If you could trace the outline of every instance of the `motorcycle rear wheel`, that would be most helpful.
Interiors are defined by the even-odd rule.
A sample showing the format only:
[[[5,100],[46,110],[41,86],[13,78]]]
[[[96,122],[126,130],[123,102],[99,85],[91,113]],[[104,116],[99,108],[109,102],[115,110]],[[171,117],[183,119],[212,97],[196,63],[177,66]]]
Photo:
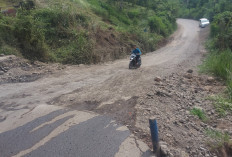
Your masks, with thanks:
[[[132,69],[133,67],[133,63],[131,61],[129,64],[129,69]]]

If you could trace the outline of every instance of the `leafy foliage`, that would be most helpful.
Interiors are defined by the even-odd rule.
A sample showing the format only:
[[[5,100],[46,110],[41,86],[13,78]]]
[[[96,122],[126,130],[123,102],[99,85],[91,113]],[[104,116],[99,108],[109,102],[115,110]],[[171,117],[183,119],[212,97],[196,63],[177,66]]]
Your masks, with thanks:
[[[91,42],[88,42],[89,38],[87,33],[79,33],[78,28],[84,27],[88,27],[88,18],[80,14],[73,14],[67,10],[60,10],[55,8],[49,9],[44,8],[44,9],[31,10],[29,11],[25,10],[21,10],[16,18],[2,16],[0,20],[0,25],[1,29],[0,34],[2,34],[0,40],[3,48],[6,43],[12,46],[17,46],[21,53],[24,57],[32,60],[49,61],[57,61],[67,63],[90,63],[89,59],[82,56],[86,56],[85,52],[91,53]],[[66,51],[61,55],[56,51],[61,49]],[[73,51],[78,51],[79,56],[72,54],[76,53]],[[4,52],[4,54],[8,54],[10,52]],[[16,52],[12,52],[12,54],[16,54]],[[86,42],[81,42],[84,40]]]
[[[227,11],[232,11],[232,5],[231,0],[180,0],[181,9],[179,13],[179,15],[180,17],[197,19],[197,20],[203,17],[207,18],[211,21],[213,20],[214,16],[220,13]]]
[[[167,32],[168,30],[165,26],[163,22],[162,23],[162,19],[154,15],[154,16],[149,19],[149,24],[148,22],[151,32],[157,32],[155,33],[160,34],[164,36],[167,36],[168,32]]]
[[[20,54],[25,57],[32,60],[51,61],[73,64],[82,64],[96,63],[102,60],[104,54],[95,50],[96,44],[96,28],[104,29],[113,28],[118,34],[120,42],[124,45],[129,45],[135,42],[142,49],[143,53],[155,50],[159,43],[161,41],[171,33],[172,33],[176,26],[175,21],[175,5],[171,5],[170,0],[161,3],[157,3],[150,1],[129,1],[105,0],[101,1],[97,0],[88,0],[84,2],[77,0],[70,1],[52,0],[47,0],[47,6],[43,7],[34,7],[34,2],[31,8],[28,0],[18,12],[16,17],[10,17],[0,16],[0,39],[1,53],[8,54]],[[84,11],[80,6],[80,5],[86,9]],[[97,21],[102,18],[102,21]],[[14,0],[15,3],[19,1]]]
[[[225,51],[219,51],[221,52],[215,51],[210,53],[204,62],[204,63],[201,67],[203,72],[209,72],[217,76],[221,77],[225,79],[230,79],[228,72],[228,70],[231,71],[232,62],[231,64],[232,57],[232,53],[229,49]]]
[[[232,5],[231,0],[206,0],[208,1],[202,0],[180,0],[181,10],[179,15],[182,17],[197,19],[204,17],[211,20],[211,37],[208,47],[209,51],[210,49],[210,53],[205,61],[201,67],[201,71],[211,73],[222,78],[226,80],[228,88],[228,96],[231,101],[232,99],[232,76],[231,78],[232,70],[232,61],[231,63],[232,57]]]
[[[232,50],[232,12],[227,11],[222,13],[221,13],[215,16],[214,19],[214,20],[211,25],[211,35],[214,39],[215,47],[221,49],[226,49],[228,48]]]
[[[14,20],[12,18],[8,17],[7,17],[0,15],[0,31],[1,29],[0,34],[0,46],[3,46],[5,44],[12,46],[16,43],[15,41],[14,34],[14,30],[13,32],[14,28],[13,26]]]
[[[29,59],[34,60],[38,60],[45,61],[48,59],[46,46],[45,41],[44,30],[41,26],[42,23],[36,19],[33,19],[33,17],[28,15],[28,16],[21,15],[15,20],[14,27],[14,34],[16,38],[19,42],[19,47],[24,51],[21,51],[23,56]]]

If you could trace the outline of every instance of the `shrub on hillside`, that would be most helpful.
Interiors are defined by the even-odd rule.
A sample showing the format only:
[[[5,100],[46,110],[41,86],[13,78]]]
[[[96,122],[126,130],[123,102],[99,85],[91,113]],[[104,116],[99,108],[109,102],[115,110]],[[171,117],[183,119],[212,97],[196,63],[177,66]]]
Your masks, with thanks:
[[[93,44],[90,40],[88,34],[85,32],[81,32],[77,35],[76,39],[69,44],[68,49],[66,49],[66,54],[64,57],[64,58],[63,62],[67,64],[87,64],[99,62],[96,59],[96,57],[93,52]]]
[[[69,38],[73,37],[73,34],[72,29],[78,26],[88,27],[88,19],[86,16],[79,14],[73,14],[67,10],[61,11],[63,10],[53,9],[39,9],[41,10],[36,10],[33,14],[33,15],[35,19],[39,19],[44,25],[43,27],[45,28],[45,36],[48,41],[54,43],[52,44],[56,44],[53,42],[57,42],[57,40]]]
[[[96,63],[103,60],[104,56],[111,55],[110,53],[96,50],[93,47],[96,36],[94,30],[90,28],[90,22],[95,23],[94,27],[100,25],[106,28],[110,28],[112,34],[116,33],[118,37],[127,32],[129,39],[114,43],[124,47],[132,43],[137,43],[145,51],[152,51],[156,48],[158,43],[173,30],[173,17],[170,13],[166,14],[165,10],[158,12],[150,22],[150,29],[147,28],[148,18],[154,14],[154,11],[135,5],[132,7],[127,3],[123,2],[118,5],[110,5],[109,1],[89,0],[85,2],[96,13],[93,17],[101,16],[106,23],[97,21],[100,19],[96,18],[97,22],[95,20],[83,15],[73,7],[78,3],[69,1],[68,2],[59,0],[60,1],[50,1],[49,8],[38,8],[29,10],[23,9],[18,12],[16,17],[9,17],[0,18],[0,41],[1,47],[4,53],[13,53],[14,50],[19,51],[27,58],[34,60],[49,61],[56,61],[66,63],[78,64],[83,63]],[[112,35],[112,39],[116,36]],[[92,11],[88,10],[89,14]],[[172,18],[171,22],[168,21]],[[112,47],[113,50],[114,45]]]
[[[215,42],[214,41],[216,48],[222,49],[226,49],[228,48],[232,50],[232,12],[227,11],[227,12],[222,13],[215,16],[214,20],[211,25],[211,36],[214,38]]]
[[[152,16],[149,20],[148,24],[150,28],[151,32],[156,32],[157,34],[161,34],[162,36],[166,36],[168,35],[168,31],[164,23],[163,23],[161,18],[154,15],[155,16]]]
[[[211,52],[204,62],[204,63],[201,67],[202,71],[204,71],[209,72],[226,80],[228,87],[228,91],[230,99],[232,100],[232,61],[232,51],[228,49],[229,50],[219,51],[220,52],[216,51]]]
[[[127,17],[125,12],[116,7],[112,6],[106,2],[93,0],[89,0],[90,3],[95,5],[94,6],[93,11],[98,15],[102,17],[104,21],[108,21],[115,25],[118,25],[122,23],[127,25],[131,24],[131,22],[129,18]]]
[[[203,69],[225,79],[227,79],[228,75],[227,69],[228,70],[232,71],[232,54],[231,50],[228,50],[224,51],[220,51],[220,53],[216,51],[210,53],[209,55],[204,62],[204,64],[202,66]]]
[[[0,17],[0,45],[6,45],[1,48],[5,47],[3,52],[6,53],[5,51],[9,51],[15,50],[10,48],[7,44],[18,47],[22,55],[26,58],[33,60],[47,61],[51,60],[63,62],[71,63],[82,63],[84,59],[86,64],[87,62],[85,58],[78,59],[74,54],[68,53],[71,51],[62,51],[63,54],[56,53],[56,50],[71,50],[70,45],[73,43],[75,49],[80,50],[79,54],[82,54],[77,57],[83,56],[82,52],[83,53],[88,49],[88,53],[92,52],[91,49],[85,48],[84,42],[80,41],[80,36],[84,38],[88,43],[89,38],[84,35],[80,35],[79,31],[83,27],[88,28],[88,19],[86,16],[79,14],[73,14],[67,10],[51,9],[40,9],[28,11],[22,10],[18,13],[18,16],[14,18],[10,17]],[[74,56],[70,56],[70,61],[68,62],[67,61],[68,54]],[[74,61],[75,57],[78,61]]]
[[[139,10],[130,10],[132,11],[128,11],[128,13],[127,13],[129,18],[134,19],[135,18],[139,18],[137,17],[141,15],[139,14],[141,14]]]
[[[21,15],[23,16],[19,16],[16,20],[15,18],[14,33],[14,34],[16,38],[18,41],[19,45],[22,50],[21,51],[22,55],[27,58],[33,60],[37,60],[44,61],[48,60],[48,54],[45,41],[45,31],[43,27],[43,23],[37,19],[34,19],[32,16],[28,15],[27,16]]]
[[[15,45],[14,29],[14,27],[13,29],[14,21],[11,17],[1,16],[0,14],[0,46],[4,45],[2,44]]]

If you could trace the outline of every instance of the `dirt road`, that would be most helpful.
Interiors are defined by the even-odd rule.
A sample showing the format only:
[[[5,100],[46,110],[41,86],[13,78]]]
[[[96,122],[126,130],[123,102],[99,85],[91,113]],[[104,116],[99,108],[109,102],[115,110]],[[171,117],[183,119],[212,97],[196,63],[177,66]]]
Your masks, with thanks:
[[[78,109],[85,109],[90,110],[104,106],[106,104],[112,104],[118,101],[127,101],[140,95],[150,86],[155,76],[162,76],[167,75],[180,69],[191,67],[197,65],[201,57],[199,31],[198,25],[196,21],[178,19],[179,28],[173,36],[173,41],[169,43],[166,47],[160,49],[152,53],[142,56],[142,68],[135,70],[128,70],[128,59],[121,60],[110,63],[106,63],[101,65],[83,66],[80,67],[74,66],[67,67],[63,72],[56,73],[45,78],[42,78],[34,82],[27,83],[9,84],[0,85],[1,91],[5,91],[1,95],[2,104],[10,104],[17,101],[17,105],[23,105],[31,107],[41,103],[49,103],[64,106],[68,106],[72,105]]]
[[[172,37],[172,41],[162,48],[154,52],[142,56],[142,65],[140,69],[130,70],[128,68],[129,59],[118,60],[114,62],[88,66],[83,65],[79,66],[68,66],[65,70],[57,72],[32,82],[24,83],[2,84],[0,87],[0,103],[2,120],[7,120],[9,115],[12,115],[17,110],[22,110],[26,109],[31,111],[39,105],[45,104],[66,107],[66,106],[79,111],[92,111],[101,114],[108,115],[117,120],[121,123],[130,127],[133,124],[135,124],[136,116],[135,106],[138,102],[138,98],[147,92],[153,81],[155,76],[167,76],[174,72],[183,71],[189,68],[195,68],[200,62],[204,52],[201,43],[207,35],[204,31],[204,29],[200,30],[197,21],[190,20],[178,19],[177,22],[179,27]],[[17,126],[9,126],[9,130]],[[10,123],[7,125],[15,125]]]
[[[145,93],[150,86],[155,76],[162,76],[169,75],[174,72],[196,66],[199,62],[202,55],[200,44],[201,40],[197,21],[178,19],[177,21],[179,28],[173,36],[173,40],[166,46],[152,53],[142,56],[142,68],[135,70],[128,70],[128,59],[120,60],[110,63],[106,63],[101,65],[81,66],[69,66],[63,71],[40,79],[34,82],[27,83],[7,84],[1,85],[0,90],[5,92],[1,92],[1,102],[2,106],[9,107],[11,103],[15,106],[34,108],[39,104],[47,104],[45,103],[61,106],[70,106],[79,110],[93,110],[98,111],[101,113],[107,113],[114,108],[117,110],[119,109],[123,112],[131,108],[135,105],[137,98]],[[116,104],[121,104],[121,106],[115,105]]]

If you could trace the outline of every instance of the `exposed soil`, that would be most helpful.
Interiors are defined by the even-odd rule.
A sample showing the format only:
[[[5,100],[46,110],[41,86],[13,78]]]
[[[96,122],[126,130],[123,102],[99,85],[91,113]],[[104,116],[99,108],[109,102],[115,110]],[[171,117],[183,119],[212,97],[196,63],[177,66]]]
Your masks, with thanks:
[[[95,43],[94,53],[97,58],[96,59],[97,62],[104,62],[122,58],[129,54],[127,53],[130,52],[131,45],[122,41],[120,35],[111,28],[104,30],[103,30],[100,28],[95,28],[95,32],[91,35],[94,36],[93,39],[96,39]]]
[[[173,156],[220,156],[220,154],[211,150],[207,143],[210,139],[205,135],[205,128],[214,129],[223,132],[227,132],[232,135],[232,127],[231,114],[224,118],[220,118],[215,110],[211,101],[207,98],[213,94],[221,93],[225,88],[225,85],[215,78],[197,74],[197,67],[202,61],[203,56],[207,53],[204,48],[203,44],[209,33],[208,28],[199,29],[197,21],[178,19],[179,28],[170,39],[174,39],[164,47],[152,53],[142,56],[142,67],[135,70],[128,70],[128,59],[124,59],[113,62],[109,62],[96,65],[65,66],[57,64],[53,64],[49,65],[38,62],[32,64],[25,60],[12,56],[4,56],[0,57],[0,88],[1,94],[0,107],[3,111],[8,109],[17,108],[15,109],[32,108],[43,103],[68,107],[73,109],[94,112],[112,117],[120,123],[126,125],[136,136],[144,141],[151,147],[150,137],[148,123],[149,118],[154,117],[157,119],[160,133],[160,139],[166,143],[166,155]],[[210,121],[203,122],[189,112],[195,107],[203,109]],[[110,44],[110,42],[116,42],[117,35],[112,34],[108,33],[99,37],[105,40],[103,44]],[[222,151],[230,153],[230,147],[226,146]],[[0,117],[0,121],[4,121],[5,117]]]
[[[51,74],[58,70],[61,70],[65,68],[65,66],[64,65],[56,64],[49,65],[41,62],[35,61],[37,62],[31,62],[25,59],[17,57],[13,55],[7,56],[2,55],[0,58],[0,84],[12,83],[27,82],[31,82],[43,77],[47,74]]]
[[[136,106],[137,112],[137,119],[136,126],[139,128],[145,128],[148,135],[149,135],[149,127],[146,122],[153,116],[157,119],[160,133],[160,139],[166,142],[170,149],[170,154],[176,156],[180,156],[183,151],[190,156],[216,156],[217,150],[213,150],[207,146],[207,143],[213,143],[213,139],[209,138],[206,133],[206,130],[215,130],[223,133],[227,133],[232,137],[232,119],[231,115],[221,118],[213,106],[213,102],[209,100],[209,97],[219,93],[225,90],[225,85],[218,80],[211,77],[186,72],[187,73],[176,73],[162,79],[158,78],[154,82],[153,86],[146,96],[140,98],[140,104]],[[202,109],[208,119],[204,121],[199,119],[198,117],[191,114],[191,110],[195,108]],[[223,156],[222,154],[218,153],[217,156]],[[180,151],[177,147],[182,148]],[[225,125],[221,125],[222,122]]]

